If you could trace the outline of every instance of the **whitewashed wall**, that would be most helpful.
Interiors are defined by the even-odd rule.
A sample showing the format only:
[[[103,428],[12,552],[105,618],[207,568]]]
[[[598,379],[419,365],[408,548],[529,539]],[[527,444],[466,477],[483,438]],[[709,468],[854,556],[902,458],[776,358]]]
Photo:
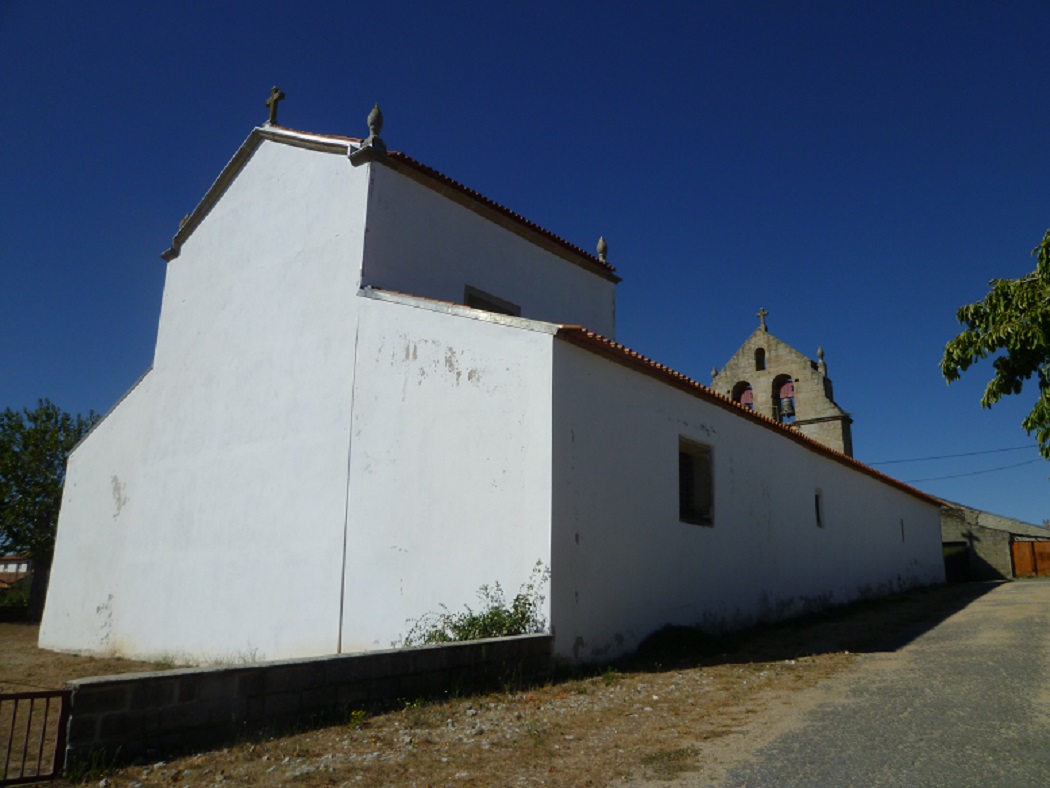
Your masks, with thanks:
[[[363,278],[365,284],[462,304],[466,284],[521,306],[522,317],[561,323],[580,324],[611,338],[615,336],[615,283],[566,260],[386,166],[375,166],[369,205],[369,232],[365,247]]]
[[[554,344],[552,607],[556,654],[584,661],[605,660],[635,648],[647,636],[665,624],[698,625],[713,629],[738,628],[898,589],[943,581],[938,507],[864,475],[718,407],[559,339]],[[713,446],[715,495],[713,527],[678,522],[678,436]],[[816,526],[814,492],[823,489],[824,528]]]
[[[78,650],[102,646],[126,655],[189,655],[204,659],[273,658],[335,652],[338,640],[354,329],[353,305],[358,287],[368,170],[352,167],[345,157],[264,141],[168,267],[154,367],[145,387],[120,405],[71,457],[71,489],[60,517],[58,547],[41,637],[43,647]],[[120,478],[124,509],[115,518],[111,476]],[[86,636],[92,626],[106,628],[105,643]]]
[[[498,317],[486,321],[477,311],[422,302],[415,305],[362,298],[359,310],[357,373],[354,388],[343,637],[344,652],[389,647],[407,634],[413,620],[444,605],[453,611],[478,606],[477,589],[499,580],[509,601],[527,579],[537,561],[550,565],[550,510],[551,326]]]
[[[40,634],[40,645],[45,648],[117,653],[121,647],[116,624],[134,599],[128,595],[121,580],[134,556],[128,553],[129,530],[149,522],[149,500],[138,495],[147,445],[143,438],[151,433],[155,374],[150,371],[124,396],[116,410],[103,419],[69,457],[49,589]]]

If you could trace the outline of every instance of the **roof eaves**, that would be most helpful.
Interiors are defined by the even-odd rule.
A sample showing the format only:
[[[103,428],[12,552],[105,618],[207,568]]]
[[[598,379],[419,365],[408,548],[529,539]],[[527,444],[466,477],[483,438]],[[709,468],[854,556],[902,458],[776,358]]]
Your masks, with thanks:
[[[359,289],[359,296],[409,306],[420,307],[434,311],[482,321],[554,335],[560,330],[561,325],[533,319],[497,313],[449,301],[422,296],[418,296],[394,290],[367,285]]]
[[[477,204],[494,211],[532,233],[540,236],[569,253],[573,261],[615,283],[622,281],[611,264],[575,245],[499,203],[468,187],[433,168],[414,159],[406,154],[396,151],[389,151],[386,156],[377,158],[378,161],[406,166],[430,180],[435,182],[462,195]]]
[[[935,497],[883,473],[843,453],[829,447],[763,414],[758,413],[671,368],[659,363],[616,342],[579,326],[563,325],[555,336],[561,339],[655,378],[770,430],[776,431],[784,437],[851,468],[933,505],[942,506],[943,502]]]

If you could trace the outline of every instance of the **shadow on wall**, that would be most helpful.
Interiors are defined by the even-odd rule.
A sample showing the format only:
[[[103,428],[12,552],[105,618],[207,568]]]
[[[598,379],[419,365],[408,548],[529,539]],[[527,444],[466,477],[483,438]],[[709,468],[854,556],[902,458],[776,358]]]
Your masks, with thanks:
[[[1004,574],[999,568],[988,561],[974,547],[973,541],[980,541],[978,536],[970,534],[970,541],[944,542],[943,548],[946,582],[953,583],[981,582],[986,581],[1009,580],[1013,579],[1011,575]]]

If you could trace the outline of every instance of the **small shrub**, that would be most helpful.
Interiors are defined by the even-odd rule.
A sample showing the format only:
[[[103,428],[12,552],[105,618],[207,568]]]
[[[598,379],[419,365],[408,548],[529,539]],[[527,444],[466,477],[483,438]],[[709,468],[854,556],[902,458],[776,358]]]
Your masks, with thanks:
[[[530,576],[510,603],[506,602],[500,582],[482,586],[477,593],[482,606],[477,611],[466,605],[463,612],[452,612],[443,604],[440,612],[430,612],[415,620],[403,642],[404,646],[444,643],[545,632],[546,623],[540,608],[545,598],[540,591],[550,576],[550,570],[538,560]]]

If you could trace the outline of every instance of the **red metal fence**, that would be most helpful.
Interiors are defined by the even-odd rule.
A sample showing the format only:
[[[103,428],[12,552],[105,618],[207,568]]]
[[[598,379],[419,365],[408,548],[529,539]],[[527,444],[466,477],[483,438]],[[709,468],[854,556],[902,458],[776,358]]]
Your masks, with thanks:
[[[51,780],[60,775],[64,764],[67,726],[70,710],[70,690],[59,690],[0,694],[0,759],[2,766],[0,773],[0,786],[20,785]]]

